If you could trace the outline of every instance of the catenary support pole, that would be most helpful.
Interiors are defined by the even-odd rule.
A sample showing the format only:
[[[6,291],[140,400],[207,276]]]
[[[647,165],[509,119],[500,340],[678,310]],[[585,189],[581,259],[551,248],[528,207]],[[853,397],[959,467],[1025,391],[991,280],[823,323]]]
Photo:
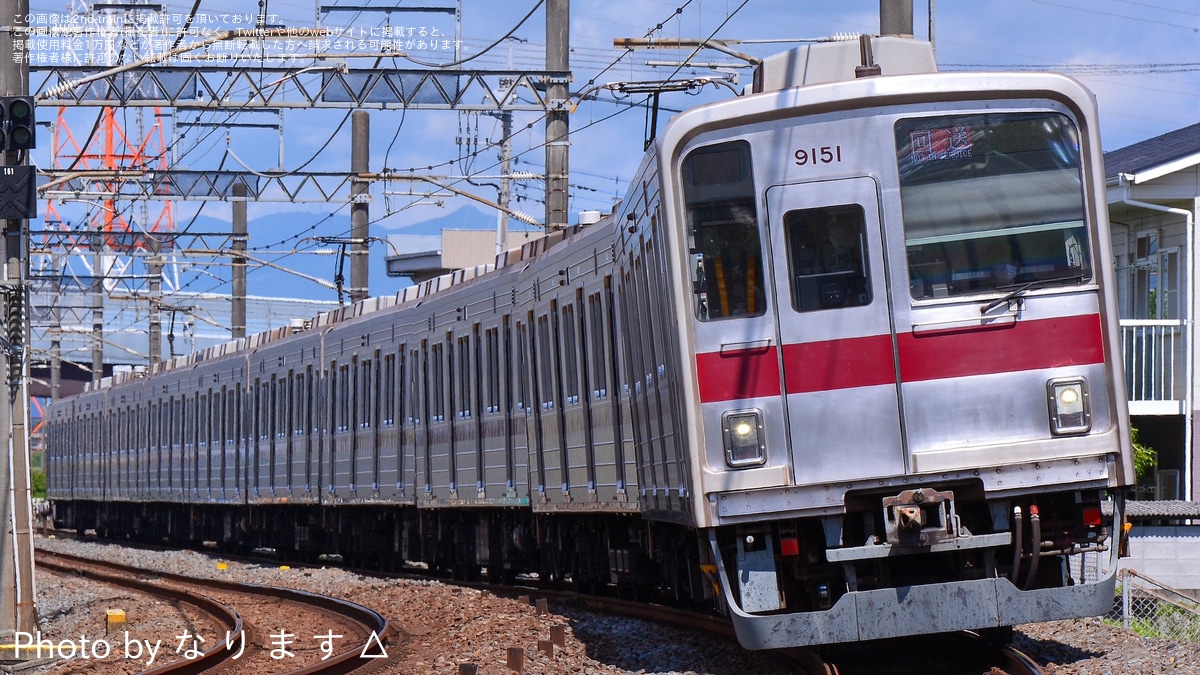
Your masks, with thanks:
[[[3,378],[9,395],[0,406],[0,449],[4,450],[0,463],[0,639],[17,631],[30,632],[36,629],[30,496],[28,424],[29,410],[26,346],[29,340],[21,339],[21,345],[0,360]],[[28,95],[28,63],[17,56],[19,43],[25,40],[29,9],[28,0],[0,0],[0,69],[0,96]],[[26,294],[23,280],[27,278],[28,255],[27,222],[23,220],[6,220],[4,224],[4,235],[1,240],[6,313],[22,313]],[[2,151],[4,167],[28,163],[27,152]],[[23,318],[21,330],[27,339],[29,331]]]
[[[880,34],[912,38],[914,30],[913,0],[880,0]]]
[[[352,303],[369,298],[369,182],[356,180],[351,185],[352,201],[351,205],[350,286],[349,296]],[[369,114],[365,109],[352,112],[351,125],[351,172],[356,176],[369,173]]]
[[[547,86],[548,111],[546,119],[546,216],[545,225],[548,232],[561,229],[567,226],[569,155],[568,123],[568,81],[551,80]],[[569,27],[570,21],[569,0],[548,0],[546,20],[546,69],[550,71],[569,71]]]
[[[248,229],[247,216],[247,186],[239,181],[232,186],[232,237],[231,306],[231,337],[235,339],[246,337],[246,317],[247,271],[245,252],[247,248]]]

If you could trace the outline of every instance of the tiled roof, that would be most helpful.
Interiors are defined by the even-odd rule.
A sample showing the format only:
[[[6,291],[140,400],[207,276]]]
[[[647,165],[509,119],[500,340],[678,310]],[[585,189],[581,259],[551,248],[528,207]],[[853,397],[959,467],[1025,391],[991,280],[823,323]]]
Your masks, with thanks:
[[[1159,166],[1192,155],[1200,154],[1200,123],[1198,123],[1149,139],[1104,154],[1106,181],[1115,180],[1121,173],[1135,173]]]
[[[1195,518],[1200,517],[1200,502],[1177,500],[1144,501],[1130,500],[1125,503],[1126,518]],[[1111,515],[1111,503],[1102,503],[1102,509],[1106,515]]]

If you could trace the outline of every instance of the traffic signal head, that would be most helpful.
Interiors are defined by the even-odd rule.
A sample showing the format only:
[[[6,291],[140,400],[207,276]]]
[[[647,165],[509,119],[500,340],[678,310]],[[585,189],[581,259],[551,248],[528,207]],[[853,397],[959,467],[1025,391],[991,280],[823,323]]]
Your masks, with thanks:
[[[35,110],[34,99],[29,96],[9,96],[0,98],[0,133],[3,137],[3,150],[22,150],[33,149],[36,145],[35,119]]]

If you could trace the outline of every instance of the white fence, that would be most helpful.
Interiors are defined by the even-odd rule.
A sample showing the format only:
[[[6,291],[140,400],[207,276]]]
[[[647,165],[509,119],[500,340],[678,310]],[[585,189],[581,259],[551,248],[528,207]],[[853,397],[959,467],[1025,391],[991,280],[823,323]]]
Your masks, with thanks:
[[[1120,320],[1121,346],[1124,359],[1127,392],[1131,414],[1181,414],[1184,397],[1186,357],[1186,343],[1183,322],[1179,320]]]

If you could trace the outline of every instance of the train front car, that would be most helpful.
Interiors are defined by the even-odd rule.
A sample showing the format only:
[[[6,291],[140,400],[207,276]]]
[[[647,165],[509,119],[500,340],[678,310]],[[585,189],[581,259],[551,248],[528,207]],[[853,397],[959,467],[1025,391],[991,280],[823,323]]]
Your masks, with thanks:
[[[699,423],[689,426],[690,447],[702,449],[692,466],[692,507],[709,540],[724,598],[742,644],[755,650],[968,629],[1003,629],[1022,623],[1103,613],[1112,603],[1121,489],[1133,476],[1119,347],[1095,105],[1091,94],[1070,78],[1048,74],[938,74],[926,44],[878,37],[872,43],[884,74],[855,79],[859,43],[814,45],[764,63],[762,81],[780,88],[682,113],[657,141],[665,209],[674,243],[683,351],[694,350],[686,382]]]

